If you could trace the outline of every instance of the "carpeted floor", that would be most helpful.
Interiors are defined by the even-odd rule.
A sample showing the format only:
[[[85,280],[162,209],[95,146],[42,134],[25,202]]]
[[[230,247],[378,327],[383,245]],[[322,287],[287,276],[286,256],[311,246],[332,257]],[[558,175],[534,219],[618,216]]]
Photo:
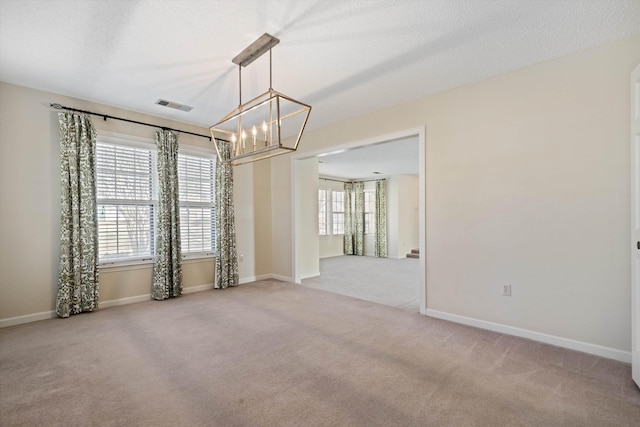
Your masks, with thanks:
[[[38,426],[452,426],[640,426],[640,390],[631,382],[629,365],[539,343],[430,318],[412,312],[289,283],[264,281],[225,290],[194,293],[163,302],[153,301],[105,309],[64,319],[52,319],[0,330],[0,424]]]
[[[418,312],[419,308],[419,288],[420,278],[419,274],[420,260],[413,258],[404,258],[400,259],[345,255],[320,259],[320,276],[302,280],[302,285],[325,290],[357,298]]]

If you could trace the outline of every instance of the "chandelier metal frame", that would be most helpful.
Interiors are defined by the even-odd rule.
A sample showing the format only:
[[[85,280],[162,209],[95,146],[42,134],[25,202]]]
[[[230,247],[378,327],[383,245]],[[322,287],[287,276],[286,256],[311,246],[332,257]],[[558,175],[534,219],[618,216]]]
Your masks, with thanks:
[[[214,125],[210,127],[210,131],[220,163],[229,163],[234,166],[268,158],[297,150],[312,107],[274,90],[272,86],[272,48],[279,43],[279,39],[266,33],[233,58],[232,62],[238,66],[239,76],[239,106],[233,110]],[[243,104],[242,99],[242,68],[247,66],[267,52],[269,52],[269,90]],[[231,144],[229,156],[224,155],[220,142]],[[295,127],[292,132],[288,127],[283,133],[284,123],[292,123]],[[252,122],[253,116],[259,116],[263,121]]]

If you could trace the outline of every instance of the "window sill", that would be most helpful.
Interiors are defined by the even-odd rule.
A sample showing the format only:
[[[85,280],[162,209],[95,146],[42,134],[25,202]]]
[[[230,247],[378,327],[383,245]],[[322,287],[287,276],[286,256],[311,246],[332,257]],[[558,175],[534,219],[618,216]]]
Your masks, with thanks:
[[[183,257],[183,263],[189,264],[192,263],[202,262],[208,260],[215,260],[215,257],[216,258],[214,254],[202,254],[198,255],[188,255]]]
[[[112,272],[113,271],[121,271],[142,269],[153,268],[153,259],[147,258],[139,260],[117,261],[109,261],[99,264],[100,271]]]
[[[120,271],[144,269],[153,268],[154,259],[146,258],[145,259],[120,261],[109,261],[99,264],[100,271],[110,272],[115,271]],[[188,264],[202,262],[208,260],[215,260],[215,254],[200,254],[198,255],[188,255],[183,257],[183,264]]]

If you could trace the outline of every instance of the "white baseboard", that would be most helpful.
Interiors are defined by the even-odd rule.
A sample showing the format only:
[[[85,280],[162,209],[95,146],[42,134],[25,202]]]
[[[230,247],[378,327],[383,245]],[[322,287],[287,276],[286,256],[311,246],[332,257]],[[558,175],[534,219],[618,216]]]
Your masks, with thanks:
[[[56,317],[57,316],[56,311],[52,310],[43,312],[25,315],[2,319],[0,319],[0,328],[2,328],[28,323],[44,320]]]
[[[293,283],[294,281],[292,277],[284,276],[276,274],[270,274],[268,278],[273,279],[285,282],[289,282]]]
[[[0,328],[18,325],[53,318],[57,317],[55,310],[19,316],[10,318],[0,319]],[[146,294],[137,296],[99,302],[99,309],[100,309],[145,301],[147,301],[151,298],[151,294]]]
[[[147,301],[151,299],[151,294],[144,294],[136,296],[123,298],[114,300],[102,301],[99,304],[99,308],[106,308],[123,305]],[[185,287],[183,289],[183,294],[188,294],[203,291],[209,290],[213,289],[213,284],[204,284],[204,285]]]
[[[255,276],[250,276],[246,277],[240,278],[238,284],[244,284],[254,282],[257,280]]]
[[[212,283],[210,284],[206,284],[197,286],[185,287],[183,289],[183,294],[186,294],[198,292],[210,290],[214,288],[214,284]]]
[[[57,317],[55,310],[8,318],[0,319],[0,328],[3,328],[28,323]],[[145,294],[141,295],[112,300],[102,301],[99,302],[99,309],[100,309],[147,301],[151,299],[151,294]],[[204,285],[188,287],[183,288],[183,294],[193,293],[213,289],[213,284],[206,284]]]
[[[144,294],[141,295],[112,300],[102,301],[99,302],[99,309],[107,308],[112,307],[129,304],[147,301],[151,299],[151,294]]]
[[[551,335],[496,323],[481,320],[430,309],[426,309],[426,315],[432,317],[496,332],[507,334],[561,347],[615,360],[626,363],[631,363],[631,353],[624,351],[602,346]]]
[[[270,279],[288,282],[292,282],[291,278],[279,275],[273,274],[262,274],[264,275],[252,276],[247,277],[239,279],[239,284],[243,284],[255,282],[265,280],[272,280]]]
[[[257,281],[270,280],[274,278],[272,274],[262,274],[264,275],[259,275],[254,278],[254,281]]]

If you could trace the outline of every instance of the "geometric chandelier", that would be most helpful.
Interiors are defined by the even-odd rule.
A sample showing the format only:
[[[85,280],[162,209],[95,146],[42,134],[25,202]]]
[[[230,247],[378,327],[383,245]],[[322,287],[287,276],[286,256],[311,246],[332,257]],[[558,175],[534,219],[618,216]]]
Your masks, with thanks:
[[[239,69],[239,106],[210,128],[211,134],[220,162],[229,163],[234,166],[268,158],[297,150],[299,143],[310,113],[311,107],[276,91],[272,88],[272,63],[271,50],[280,40],[266,33],[231,60]],[[269,89],[257,97],[243,104],[242,99],[242,68],[247,66],[269,50]],[[230,156],[222,154],[222,141],[230,145]]]

